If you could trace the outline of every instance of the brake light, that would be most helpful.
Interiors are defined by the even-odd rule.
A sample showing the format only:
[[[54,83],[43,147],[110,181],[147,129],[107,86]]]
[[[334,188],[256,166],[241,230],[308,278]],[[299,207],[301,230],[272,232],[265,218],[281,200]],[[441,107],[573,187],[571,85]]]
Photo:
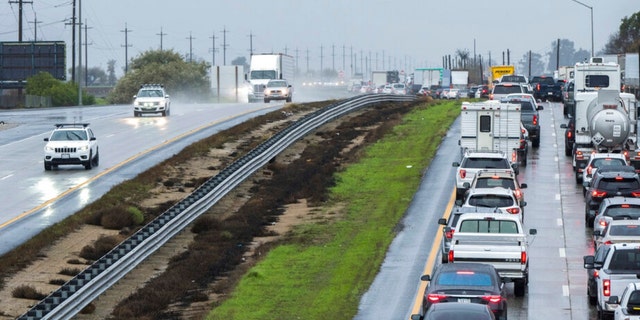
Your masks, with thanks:
[[[537,125],[538,123],[538,118],[535,114],[533,117],[533,125]]]
[[[591,192],[591,196],[594,198],[602,198],[606,196],[607,194],[607,192],[606,191],[598,190],[596,189]]]
[[[447,297],[446,295],[436,294],[428,294],[427,296],[427,300],[432,303],[436,303],[441,302],[441,301],[446,299]]]
[[[628,204],[621,204],[621,206],[619,207],[624,208],[630,208],[630,205]]]
[[[599,271],[598,270],[594,270],[594,278],[598,278],[599,276]]]
[[[520,209],[517,207],[515,208],[510,208],[506,209],[507,212],[511,214],[518,214],[520,213]]]
[[[609,296],[610,296],[611,291],[610,285],[610,281],[609,279],[605,279],[604,281],[603,279],[603,295],[608,297]]]
[[[584,156],[582,151],[576,151],[576,160],[581,160],[585,157]]]
[[[514,192],[515,197],[518,199],[522,198],[522,191],[518,189],[517,188]]]
[[[536,83],[536,90],[538,90],[539,91],[541,86],[540,86],[539,82],[537,85]]]
[[[602,219],[599,221],[599,225],[603,227],[606,227],[607,225],[608,224],[606,219]]]
[[[640,191],[633,191],[635,192],[631,192],[632,196],[638,198],[640,197]]]
[[[494,96],[493,94],[489,94],[489,100],[493,100]]]
[[[567,133],[567,137],[570,138],[572,137],[572,131],[568,130]]]
[[[499,295],[485,295],[487,296],[483,296],[482,299],[490,303],[498,303],[502,301],[502,297]]]
[[[524,251],[522,251],[521,254],[521,264],[525,265],[527,261],[527,253]]]
[[[615,180],[620,181],[624,180],[623,179],[622,177],[618,176],[617,177],[616,175]]]
[[[460,178],[464,179],[466,176],[466,170],[462,169],[459,172]]]
[[[454,251],[452,250],[451,249],[448,253],[448,262],[450,263],[454,262]]]
[[[454,229],[450,229],[450,230],[445,232],[445,237],[448,239],[452,239],[452,237],[455,231]]]
[[[587,174],[590,175],[592,174],[592,169],[594,169],[590,166],[588,166],[585,171],[586,171]]]
[[[515,150],[512,153],[512,160],[511,158],[512,163],[515,163],[517,160],[517,154]]]
[[[607,241],[605,241],[604,244],[609,245],[613,243],[609,240]]]

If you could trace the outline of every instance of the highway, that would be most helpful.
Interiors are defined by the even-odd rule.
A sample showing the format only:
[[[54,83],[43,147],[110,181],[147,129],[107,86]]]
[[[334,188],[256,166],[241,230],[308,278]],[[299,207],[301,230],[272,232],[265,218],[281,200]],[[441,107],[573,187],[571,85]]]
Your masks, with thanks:
[[[170,156],[191,142],[233,125],[242,119],[278,108],[282,104],[226,104],[196,105],[174,103],[170,118],[150,117],[134,118],[129,105],[9,111],[0,111],[0,120],[19,126],[0,132],[0,191],[4,195],[0,223],[0,255],[44,228],[62,219],[98,197],[111,187]],[[529,184],[524,194],[527,202],[525,228],[537,228],[538,234],[530,247],[530,283],[525,297],[517,298],[511,293],[509,297],[509,318],[514,319],[595,319],[595,310],[588,305],[586,294],[586,272],[582,266],[582,256],[593,252],[589,229],[584,228],[584,203],[580,187],[576,185],[569,159],[564,156],[562,104],[544,103],[545,110],[541,112],[541,148],[530,149],[528,166],[521,170],[520,181]],[[393,243],[374,283],[362,298],[356,319],[406,319],[417,310],[424,285],[419,280],[420,274],[429,273],[434,264],[439,263],[440,230],[436,220],[447,213],[452,203],[455,170],[450,163],[459,160],[458,138],[459,124],[458,120],[447,134],[402,223],[402,230]],[[100,144],[100,166],[91,170],[78,166],[61,167],[57,170],[45,172],[42,165],[43,140],[57,122],[90,122]]]

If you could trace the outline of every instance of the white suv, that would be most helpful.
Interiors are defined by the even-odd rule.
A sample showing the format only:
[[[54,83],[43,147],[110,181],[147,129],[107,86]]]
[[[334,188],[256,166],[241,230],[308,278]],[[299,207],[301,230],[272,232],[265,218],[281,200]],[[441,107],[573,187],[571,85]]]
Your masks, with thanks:
[[[468,193],[464,201],[458,200],[457,199],[456,204],[462,207],[475,207],[499,209],[502,213],[512,215],[518,217],[522,222],[524,218],[524,210],[520,205],[513,192],[513,190],[501,187],[495,187],[493,188],[485,188],[471,189]],[[526,202],[522,202],[522,206],[526,206]]]
[[[69,124],[62,123],[55,124],[55,128],[49,137],[43,140],[47,142],[44,148],[44,169],[48,171],[61,165],[82,165],[88,170],[99,164],[99,153],[98,146],[95,135],[89,127],[89,123]]]
[[[145,113],[155,113],[153,114],[161,113],[162,116],[168,116],[170,113],[170,97],[166,92],[163,85],[159,84],[143,84],[137,94],[133,96],[134,100],[133,104],[134,110],[134,117],[138,117]]]
[[[452,166],[457,167],[456,180],[456,199],[462,199],[467,189],[465,183],[471,184],[477,172],[484,169],[501,170],[513,172],[518,175],[517,164],[511,164],[509,159],[505,153],[499,152],[478,152],[466,151],[461,162],[453,162]]]

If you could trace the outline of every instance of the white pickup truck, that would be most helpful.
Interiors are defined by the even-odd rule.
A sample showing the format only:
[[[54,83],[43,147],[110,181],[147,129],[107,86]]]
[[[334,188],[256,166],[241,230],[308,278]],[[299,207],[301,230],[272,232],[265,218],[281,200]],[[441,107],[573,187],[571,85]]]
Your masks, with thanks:
[[[610,245],[603,260],[597,261],[593,255],[584,256],[584,269],[596,269],[599,274],[595,278],[597,289],[597,306],[598,319],[604,319],[606,315],[613,315],[614,311],[618,305],[618,301],[609,298],[616,296],[621,297],[624,290],[629,283],[638,281],[638,274],[640,274],[640,244],[636,243],[618,243]]]
[[[527,235],[519,218],[504,213],[467,213],[459,217],[452,239],[448,257],[449,263],[464,262],[486,263],[493,265],[504,282],[514,282],[514,294],[519,297],[524,296],[526,286],[528,282],[528,234],[533,235],[537,233],[536,229],[530,229]]]

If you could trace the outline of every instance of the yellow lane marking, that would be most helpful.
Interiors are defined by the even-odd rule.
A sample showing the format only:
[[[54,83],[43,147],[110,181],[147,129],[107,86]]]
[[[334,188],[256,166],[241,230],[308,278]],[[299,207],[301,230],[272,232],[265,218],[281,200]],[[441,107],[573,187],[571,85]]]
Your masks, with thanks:
[[[262,107],[254,109],[205,124],[166,141],[160,144],[131,156],[122,162],[101,172],[95,176],[80,184],[68,189],[54,198],[48,200],[34,208],[31,209],[1,224],[0,225],[0,230],[48,206],[64,197],[96,180],[105,175],[112,172],[121,167],[144,155],[148,154],[176,141],[183,138],[218,124],[264,109],[267,109],[271,107]]]
[[[442,238],[442,228],[445,227],[440,225],[437,230],[436,234],[434,238],[433,245],[427,260],[424,270],[422,274],[431,274],[435,264],[436,259],[440,250]],[[426,288],[427,282],[423,281],[420,281],[420,285],[417,294],[415,298],[414,303],[411,314],[417,314],[421,313],[421,307],[424,291]],[[451,196],[445,211],[442,217],[448,219],[450,215],[452,209],[455,202],[455,193],[456,195],[455,188],[454,189]]]

